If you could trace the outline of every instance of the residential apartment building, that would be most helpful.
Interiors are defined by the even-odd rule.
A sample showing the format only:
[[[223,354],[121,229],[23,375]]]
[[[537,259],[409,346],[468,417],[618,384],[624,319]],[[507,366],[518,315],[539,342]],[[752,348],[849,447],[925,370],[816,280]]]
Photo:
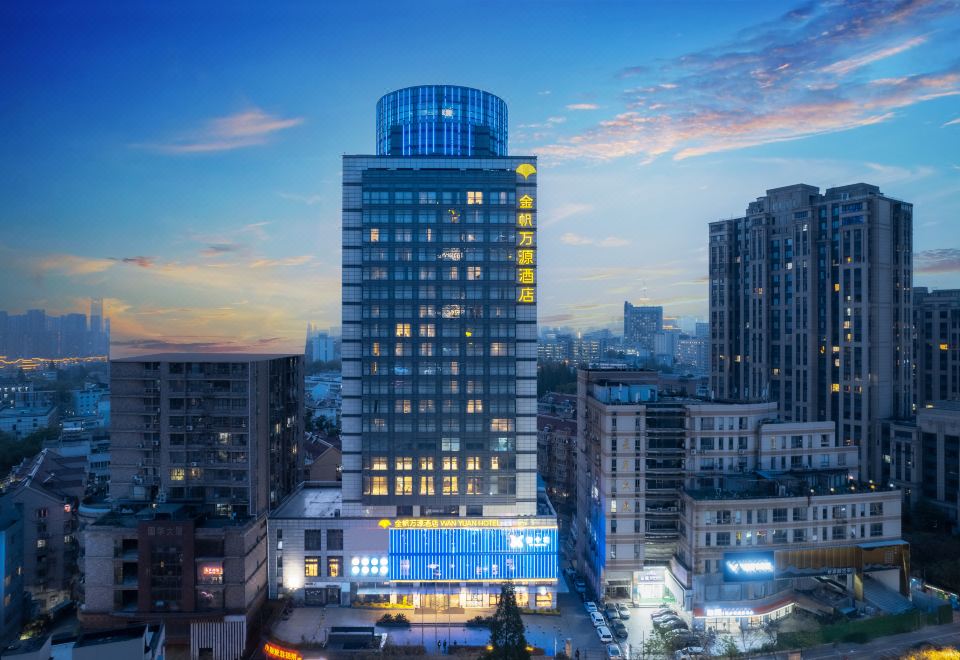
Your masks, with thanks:
[[[878,537],[873,527],[853,530],[843,537],[848,543],[899,539],[900,491],[882,487],[859,481],[859,451],[852,443],[840,442],[832,422],[790,422],[780,419],[774,402],[725,403],[685,396],[667,396],[653,371],[581,370],[578,379],[578,505],[573,527],[577,564],[598,597],[624,597],[654,603],[671,596],[689,609],[720,598],[701,589],[712,581],[693,581],[699,573],[690,558],[690,523],[713,505],[712,501],[751,497],[756,500],[847,494],[852,501],[870,503],[882,496],[890,523]],[[764,523],[773,522],[764,513],[755,521],[738,513],[730,520],[745,525],[731,548],[782,543],[783,535]],[[726,547],[728,536],[721,536],[721,547]],[[828,540],[842,540],[839,532]],[[778,591],[797,585],[779,585]],[[715,543],[703,537],[700,544]],[[771,594],[760,590],[757,597]]]
[[[876,186],[860,183],[825,190],[801,184],[768,190],[766,195],[749,204],[744,217],[710,223],[710,274],[711,389],[716,398],[773,401],[785,419],[798,421],[833,420],[840,438],[861,448],[860,464],[869,476],[884,481],[889,475],[889,449],[881,444],[880,420],[909,417],[912,403],[913,351],[911,324],[912,250],[912,204],[883,195]]]
[[[635,306],[625,300],[624,305],[624,345],[644,350],[653,353],[655,349],[655,336],[663,330],[663,308],[659,306]]]
[[[539,414],[537,418],[538,430],[538,473],[544,482],[547,493],[556,508],[564,511],[575,506],[577,481],[577,442],[576,421],[552,415]]]
[[[923,408],[926,404],[937,401],[960,399],[960,289],[936,290],[931,292],[925,287],[915,287],[913,291],[915,344],[915,388],[917,408]]]
[[[24,601],[23,569],[24,565],[24,522],[23,507],[14,503],[8,498],[0,497],[0,567],[2,571],[0,586],[0,644],[6,645],[18,638],[27,612]]]
[[[47,612],[74,598],[76,591],[78,548],[78,504],[85,494],[87,479],[84,457],[65,457],[50,449],[45,449],[32,459],[26,459],[11,472],[4,485],[3,500],[19,507],[23,517],[22,549],[23,587],[30,595],[41,612]]]

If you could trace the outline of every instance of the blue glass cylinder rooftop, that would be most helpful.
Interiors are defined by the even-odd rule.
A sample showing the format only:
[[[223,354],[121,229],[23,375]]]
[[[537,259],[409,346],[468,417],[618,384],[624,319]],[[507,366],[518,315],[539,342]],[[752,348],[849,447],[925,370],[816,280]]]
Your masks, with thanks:
[[[423,85],[396,90],[381,97],[377,105],[377,156],[470,156],[479,157],[507,155],[507,105],[501,98],[484,91],[467,87],[444,85]]]

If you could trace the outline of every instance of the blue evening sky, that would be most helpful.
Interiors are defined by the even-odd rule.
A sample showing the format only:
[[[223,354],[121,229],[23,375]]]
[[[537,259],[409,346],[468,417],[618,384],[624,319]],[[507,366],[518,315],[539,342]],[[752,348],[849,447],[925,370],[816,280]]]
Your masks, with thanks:
[[[374,108],[380,94],[413,84],[444,83],[482,87],[504,98],[509,106],[511,153],[540,155],[540,324],[590,328],[619,326],[623,301],[665,305],[667,315],[706,316],[706,223],[742,213],[748,202],[770,188],[800,182],[826,187],[864,180],[915,204],[915,283],[937,287],[960,286],[960,7],[954,0],[833,2],[542,2],[4,3],[0,14],[0,309],[46,308],[51,313],[83,310],[88,296],[106,297],[118,354],[161,348],[300,348],[306,323],[339,325],[339,156],[374,151]]]

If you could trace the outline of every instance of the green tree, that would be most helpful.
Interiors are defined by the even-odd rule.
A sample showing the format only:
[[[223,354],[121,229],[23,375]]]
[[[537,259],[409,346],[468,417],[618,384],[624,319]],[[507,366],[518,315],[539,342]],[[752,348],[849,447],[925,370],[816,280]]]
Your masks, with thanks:
[[[502,584],[499,602],[490,624],[491,634],[487,652],[481,657],[487,660],[529,660],[530,654],[525,636],[525,631],[513,584],[509,582]]]

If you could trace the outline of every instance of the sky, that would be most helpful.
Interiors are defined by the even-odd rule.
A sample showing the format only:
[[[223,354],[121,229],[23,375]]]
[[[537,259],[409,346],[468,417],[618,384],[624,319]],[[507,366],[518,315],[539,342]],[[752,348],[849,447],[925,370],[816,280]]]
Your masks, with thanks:
[[[390,90],[416,84],[456,84],[483,88],[508,103],[511,155],[538,155],[540,325],[622,329],[622,302],[663,305],[667,315],[707,316],[707,222],[738,215],[767,189],[802,182],[823,188],[864,181],[915,205],[915,284],[937,288],[960,287],[960,3],[954,0],[783,2],[571,2],[367,2],[2,3],[0,15],[0,310],[43,308],[54,314],[85,310],[90,296],[102,296],[112,322],[114,356],[161,350],[302,350],[306,323],[340,326],[340,155],[375,152],[375,101]]]

